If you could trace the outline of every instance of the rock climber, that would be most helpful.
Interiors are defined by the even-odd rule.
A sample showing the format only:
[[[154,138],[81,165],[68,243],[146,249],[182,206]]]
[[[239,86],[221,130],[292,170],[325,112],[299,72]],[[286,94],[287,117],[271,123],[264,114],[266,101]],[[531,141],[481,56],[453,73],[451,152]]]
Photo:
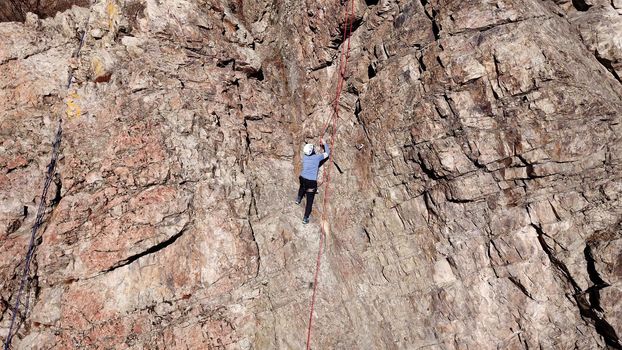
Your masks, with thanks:
[[[304,195],[306,194],[306,205],[302,223],[307,225],[311,212],[315,194],[317,193],[317,178],[320,166],[328,159],[330,152],[328,145],[322,138],[320,141],[323,145],[321,154],[316,154],[314,144],[305,144],[303,148],[302,166],[302,170],[299,177],[300,185],[297,198],[296,199],[296,204],[300,204]]]

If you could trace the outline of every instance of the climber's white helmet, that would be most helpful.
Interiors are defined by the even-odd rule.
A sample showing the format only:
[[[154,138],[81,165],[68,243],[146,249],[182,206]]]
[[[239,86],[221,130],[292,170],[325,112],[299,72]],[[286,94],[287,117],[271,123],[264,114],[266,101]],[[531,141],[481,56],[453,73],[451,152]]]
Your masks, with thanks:
[[[308,156],[309,156],[313,153],[314,149],[314,148],[313,144],[305,144],[303,148],[303,153]]]

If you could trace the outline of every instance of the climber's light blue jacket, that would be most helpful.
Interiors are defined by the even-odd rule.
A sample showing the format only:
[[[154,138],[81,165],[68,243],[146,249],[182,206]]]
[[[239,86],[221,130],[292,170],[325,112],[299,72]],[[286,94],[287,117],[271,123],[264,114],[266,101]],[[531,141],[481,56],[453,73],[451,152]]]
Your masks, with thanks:
[[[325,152],[321,154],[313,154],[309,156],[304,155],[302,160],[303,168],[300,176],[308,180],[317,181],[317,178],[319,170],[320,162],[325,159],[329,158],[330,151],[327,143],[324,141],[324,148]]]

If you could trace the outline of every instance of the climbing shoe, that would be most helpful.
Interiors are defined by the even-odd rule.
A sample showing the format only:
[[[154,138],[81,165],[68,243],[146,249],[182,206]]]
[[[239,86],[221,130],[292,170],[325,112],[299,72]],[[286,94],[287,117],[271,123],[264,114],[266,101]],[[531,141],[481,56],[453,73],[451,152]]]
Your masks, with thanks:
[[[298,205],[301,203],[301,198],[296,198],[295,202],[297,206]]]
[[[304,217],[302,221],[303,224],[305,224],[309,223],[309,219],[308,217]]]

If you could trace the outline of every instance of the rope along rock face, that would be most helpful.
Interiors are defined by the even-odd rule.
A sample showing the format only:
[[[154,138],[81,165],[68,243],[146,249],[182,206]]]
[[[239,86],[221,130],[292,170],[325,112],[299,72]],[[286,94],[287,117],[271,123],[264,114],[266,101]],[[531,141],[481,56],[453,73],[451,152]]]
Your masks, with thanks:
[[[23,270],[13,309],[9,328],[4,344],[4,350],[9,350],[14,334],[18,329],[16,322],[19,311],[21,298],[29,278],[30,268],[31,263],[36,247],[35,243],[38,231],[41,227],[47,206],[46,205],[50,184],[55,173],[62,136],[62,116],[58,122],[58,126],[52,146],[52,152],[51,159],[47,167],[43,189],[39,201],[36,218],[31,231],[30,239],[23,266]],[[89,16],[86,21],[77,48],[73,53],[72,58],[79,58],[80,53],[88,28]],[[72,99],[69,99],[66,106],[67,116],[79,116],[79,108]],[[70,69],[66,87],[69,92],[73,83],[73,69]],[[28,315],[29,299],[27,299],[24,308],[23,315]],[[75,92],[72,97],[76,97]]]
[[[354,19],[354,1],[352,0],[345,4],[343,22],[343,36],[342,45],[348,44],[341,49],[338,81],[336,87],[336,96],[333,105],[333,113],[324,125],[322,129],[323,136],[332,120],[332,129],[330,141],[331,159],[333,159],[335,154],[334,149],[337,121],[339,118],[339,104],[344,82],[350,51],[350,42],[352,31],[352,23]],[[328,207],[330,195],[330,179],[332,165],[328,165],[328,169],[324,173],[324,178],[322,183],[326,184],[322,207],[322,215],[320,225],[320,237],[313,284],[313,288],[310,306],[308,327],[307,329],[306,348],[308,350],[311,348],[311,337],[317,290],[318,288],[318,277],[320,272],[322,252],[327,233]]]

